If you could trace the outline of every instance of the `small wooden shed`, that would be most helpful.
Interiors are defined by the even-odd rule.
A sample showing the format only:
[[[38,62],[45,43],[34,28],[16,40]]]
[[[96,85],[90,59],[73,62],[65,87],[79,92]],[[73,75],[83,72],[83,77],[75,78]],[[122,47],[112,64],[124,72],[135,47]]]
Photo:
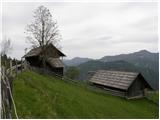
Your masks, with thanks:
[[[145,79],[140,73],[132,72],[117,71],[101,70],[97,70],[90,79],[90,83],[92,83],[92,85],[103,88],[111,93],[111,94],[128,98],[142,97],[145,96],[145,93],[147,89],[152,89],[151,87]]]
[[[64,53],[63,53],[52,44],[48,44],[50,45],[46,46],[45,51],[47,53],[46,62],[45,60],[46,64],[46,69],[50,70],[55,73],[61,75],[63,75],[64,67],[64,65],[61,59],[59,58],[62,58],[62,60],[65,55]],[[42,60],[41,57],[42,51],[41,47],[37,47],[32,49],[21,58],[25,58],[25,59],[30,65],[31,66],[39,68],[43,68]]]

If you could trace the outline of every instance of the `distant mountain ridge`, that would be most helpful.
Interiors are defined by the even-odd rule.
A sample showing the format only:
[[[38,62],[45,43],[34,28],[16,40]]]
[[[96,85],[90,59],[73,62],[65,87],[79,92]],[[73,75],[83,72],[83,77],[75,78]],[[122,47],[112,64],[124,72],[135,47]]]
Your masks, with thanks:
[[[99,60],[105,62],[115,61],[119,60],[130,61],[128,62],[132,61],[132,63],[135,59],[137,62],[137,58],[138,60],[149,59],[150,61],[157,62],[159,61],[159,53],[153,53],[146,50],[140,50],[140,51],[127,54],[122,54],[110,56],[105,56],[99,59],[96,60]],[[76,66],[89,61],[91,60],[95,60],[95,59],[89,58],[75,57],[76,58],[64,60],[64,63],[68,66]]]
[[[124,71],[137,72],[142,74],[146,79],[149,83],[154,89],[158,89],[158,80],[159,82],[158,74],[152,70],[148,68],[137,66],[136,66],[133,64],[122,60],[118,61],[105,62],[94,60],[90,60],[92,61],[89,61],[85,63],[79,65],[78,68],[80,71],[79,79],[82,80],[87,80],[89,70],[90,71],[94,71],[103,69],[104,70],[113,70]]]
[[[140,59],[144,58],[148,58],[154,61],[156,59],[151,58],[154,57],[159,53],[152,53],[146,50],[142,50],[137,52],[126,54],[121,54],[113,56],[105,56],[100,59],[100,60],[105,62],[112,61],[121,60],[125,59],[123,60],[128,60],[135,59],[135,57]]]
[[[149,68],[153,70],[155,72],[159,71],[159,53],[153,53],[149,52],[146,50],[142,50],[140,51],[128,54],[122,54],[114,56],[106,56],[100,59],[100,61],[107,62],[114,61],[123,60],[131,63],[135,65],[136,66],[144,67]]]
[[[137,52],[127,54],[123,54],[112,56],[105,56],[100,59],[96,60],[88,58],[81,58],[77,57],[71,60],[65,61],[65,64],[68,66],[76,66],[79,68],[80,72],[79,80],[80,79],[87,79],[87,75],[88,71],[92,71],[100,69],[115,70],[130,71],[141,72],[147,80],[152,86],[153,88],[158,89],[159,87],[159,53],[152,53],[146,50],[142,50]]]
[[[77,66],[88,61],[93,60],[89,58],[84,58],[76,57],[70,60],[64,60],[63,62],[68,66]]]

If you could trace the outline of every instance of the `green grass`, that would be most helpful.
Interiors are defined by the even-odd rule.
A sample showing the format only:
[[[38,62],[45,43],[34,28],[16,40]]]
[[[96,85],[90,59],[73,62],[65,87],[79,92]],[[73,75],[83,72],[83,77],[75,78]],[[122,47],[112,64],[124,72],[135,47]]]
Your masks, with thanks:
[[[16,105],[19,118],[158,118],[158,106],[145,98],[132,100],[126,100],[126,99],[105,94],[99,91],[93,91],[85,87],[72,84],[50,76],[45,75],[41,75],[37,73],[29,71],[25,71],[18,75],[15,79],[13,85],[13,93]]]
[[[147,94],[147,98],[153,102],[153,103],[158,104],[159,104],[159,92],[157,91],[152,91],[154,92],[150,92]]]

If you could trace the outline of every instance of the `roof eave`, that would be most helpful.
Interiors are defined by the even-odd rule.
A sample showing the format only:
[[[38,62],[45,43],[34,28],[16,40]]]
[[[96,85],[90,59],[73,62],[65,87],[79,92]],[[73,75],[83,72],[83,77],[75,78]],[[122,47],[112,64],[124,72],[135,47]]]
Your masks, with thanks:
[[[136,79],[138,76],[139,75],[141,74],[139,73],[137,73],[136,77],[134,79],[129,85],[127,89],[127,91]]]
[[[141,73],[138,73],[134,80],[133,80],[127,89],[128,90],[132,84],[140,74],[141,78],[142,76],[143,78],[147,84],[149,88],[150,89],[154,90],[153,89],[151,86],[146,80]]]

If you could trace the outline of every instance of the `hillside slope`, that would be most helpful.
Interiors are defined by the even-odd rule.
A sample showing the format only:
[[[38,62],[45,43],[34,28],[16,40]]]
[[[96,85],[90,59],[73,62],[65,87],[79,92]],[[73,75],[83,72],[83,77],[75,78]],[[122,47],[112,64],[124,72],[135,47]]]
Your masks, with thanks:
[[[152,70],[148,68],[148,69],[141,67],[135,66],[134,64],[124,61],[120,60],[120,61],[107,62],[103,62],[94,60],[90,61],[89,61],[85,63],[79,65],[78,67],[80,72],[79,79],[84,80],[88,79],[87,78],[88,71],[94,71],[102,69],[107,70],[116,70],[125,71],[138,72],[142,73],[142,74],[152,87],[152,88],[157,89],[158,89],[158,84],[159,86],[158,81],[159,81],[158,74],[157,74]]]
[[[51,76],[41,75],[37,73],[29,71],[25,71],[19,75],[14,81],[13,86],[13,92],[14,98],[16,103],[17,111],[19,118],[158,118],[158,106],[157,106],[151,102],[144,98],[135,100],[127,100],[123,98],[113,96],[103,93],[98,90],[94,91],[82,85],[77,85],[69,83],[71,82],[66,82]]]
[[[98,61],[107,62],[111,62],[118,61],[122,60],[133,64],[138,67],[144,67],[144,68],[153,70],[156,74],[159,74],[159,53],[153,53],[146,50],[141,50],[139,51],[127,54],[122,54],[111,56],[105,56],[99,59],[97,59]],[[66,65],[67,66],[77,66],[84,63],[95,59],[85,58],[75,57],[75,58],[68,60],[64,60],[64,62]]]

